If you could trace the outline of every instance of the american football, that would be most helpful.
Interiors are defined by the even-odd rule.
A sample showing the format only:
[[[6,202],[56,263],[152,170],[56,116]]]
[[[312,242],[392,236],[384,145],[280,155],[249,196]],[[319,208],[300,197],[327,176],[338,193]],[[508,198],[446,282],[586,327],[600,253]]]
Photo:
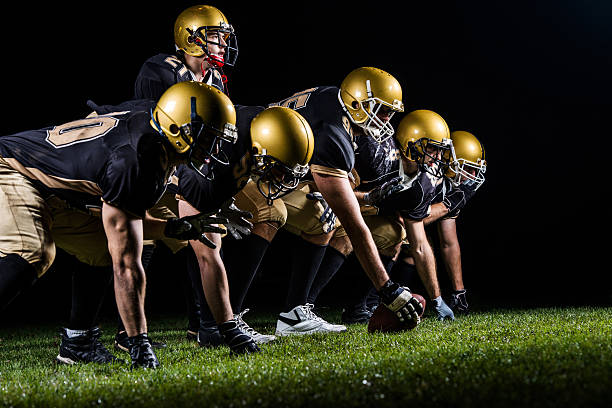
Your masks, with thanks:
[[[374,311],[368,323],[368,332],[372,333],[377,331],[382,332],[396,332],[404,330],[411,330],[413,329],[418,325],[411,321],[407,324],[405,324],[400,321],[398,316],[382,304],[380,304]],[[415,293],[411,294],[421,303],[424,312],[426,306],[426,302],[423,296]],[[419,314],[422,318],[423,313]]]

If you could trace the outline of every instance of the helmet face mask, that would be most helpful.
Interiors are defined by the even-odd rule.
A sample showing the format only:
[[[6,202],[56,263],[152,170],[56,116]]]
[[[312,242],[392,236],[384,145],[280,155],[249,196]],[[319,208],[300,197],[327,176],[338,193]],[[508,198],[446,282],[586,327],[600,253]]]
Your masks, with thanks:
[[[375,97],[371,97],[361,102],[359,102],[367,117],[367,121],[360,125],[366,134],[380,143],[393,136],[394,130],[390,123],[390,121],[395,112],[399,110],[398,107],[384,101]]]
[[[274,199],[282,197],[295,189],[298,185],[301,179],[307,174],[309,167],[306,165],[295,164],[294,168],[290,168],[281,162],[270,156],[266,155],[264,150],[263,154],[258,154],[254,155],[254,167],[252,172],[258,176],[257,185],[258,190],[267,200],[270,205]]]
[[[423,167],[428,173],[437,178],[442,178],[445,174],[451,164],[455,162],[455,153],[453,148],[451,139],[444,138],[441,142],[428,138],[421,138],[409,144],[408,148],[410,152],[409,157]]]
[[[475,186],[476,191],[485,181],[486,164],[484,148],[478,139],[471,133],[464,131],[453,131],[451,134],[456,155],[455,159],[451,164],[446,173],[446,177],[456,186],[462,184]]]
[[[210,64],[216,67],[230,66],[234,66],[238,55],[238,51],[237,38],[231,25],[221,22],[221,26],[208,26],[200,27],[194,31],[187,29],[190,35],[187,40],[200,46],[206,56],[206,61]],[[225,50],[224,55],[222,59],[215,55],[210,54],[209,45],[216,46]]]

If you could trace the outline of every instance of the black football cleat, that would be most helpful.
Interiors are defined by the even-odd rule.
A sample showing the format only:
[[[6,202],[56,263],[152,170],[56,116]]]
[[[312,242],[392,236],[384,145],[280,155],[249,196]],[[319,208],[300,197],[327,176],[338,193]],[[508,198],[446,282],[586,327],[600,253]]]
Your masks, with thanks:
[[[202,323],[197,333],[197,341],[200,347],[205,347],[210,348],[217,347],[221,346],[225,344],[222,336],[216,323],[212,322],[205,325]]]
[[[372,315],[372,311],[368,308],[364,306],[358,306],[356,307],[351,307],[343,309],[342,313],[341,318],[342,323],[347,324],[353,324],[368,323]]]
[[[219,331],[223,338],[226,345],[229,346],[231,356],[250,354],[261,352],[261,350],[253,338],[249,334],[242,330],[238,322],[234,318],[219,325]]]
[[[126,363],[122,360],[117,358],[108,351],[100,341],[101,331],[98,327],[87,330],[84,334],[73,337],[68,337],[65,327],[60,332],[61,336],[60,351],[56,358],[59,363],[71,365],[78,363],[100,363],[104,364],[113,363]]]
[[[121,331],[116,334],[114,342],[114,347],[118,350],[129,352],[130,348],[130,341],[126,331]],[[167,347],[166,343],[153,341],[149,339],[149,341],[152,347],[159,349]]]
[[[154,351],[147,333],[143,333],[129,338],[130,351],[129,351],[132,362],[132,369],[138,368],[151,369],[155,369],[160,366],[160,364]]]

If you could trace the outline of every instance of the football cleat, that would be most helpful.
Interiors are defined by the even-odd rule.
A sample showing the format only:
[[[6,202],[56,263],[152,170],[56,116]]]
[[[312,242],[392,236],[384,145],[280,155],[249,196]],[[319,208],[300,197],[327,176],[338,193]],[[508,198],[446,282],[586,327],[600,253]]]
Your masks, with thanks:
[[[343,309],[342,313],[341,318],[342,323],[347,324],[352,324],[367,323],[372,315],[372,310],[366,307],[359,305],[361,306],[354,306],[347,308]]]
[[[341,332],[346,331],[346,326],[330,324],[313,312],[313,304],[298,305],[287,313],[280,313],[277,321],[276,334],[278,336],[299,335],[319,333]]]
[[[223,338],[226,345],[229,346],[231,356],[261,352],[261,350],[251,336],[243,331],[236,320],[232,319],[219,325],[219,331]]]
[[[186,336],[188,340],[193,341],[197,341],[198,331],[196,330],[188,329],[186,333]]]
[[[126,363],[122,360],[117,358],[108,351],[100,341],[101,331],[98,327],[87,330],[84,334],[68,338],[67,329],[63,328],[60,332],[61,336],[61,340],[59,353],[56,358],[59,363],[71,365],[78,363]]]
[[[146,332],[129,338],[130,349],[129,351],[132,362],[132,369],[138,368],[151,369],[156,369],[160,364],[154,351],[151,343]]]
[[[218,347],[224,344],[223,338],[216,323],[212,322],[206,325],[202,324],[198,330],[196,339],[200,347]]]
[[[130,348],[130,341],[126,331],[121,331],[116,334],[114,342],[114,347],[118,350],[129,352]],[[152,341],[149,338],[149,341],[152,347],[157,349],[164,348],[167,346],[165,343]]]
[[[249,309],[245,309],[245,310],[238,314],[234,315],[234,318],[238,324],[238,327],[245,333],[252,337],[254,341],[258,344],[262,344],[270,342],[276,340],[276,336],[272,335],[268,335],[262,334],[258,332],[248,325],[243,319],[243,315],[249,311]]]

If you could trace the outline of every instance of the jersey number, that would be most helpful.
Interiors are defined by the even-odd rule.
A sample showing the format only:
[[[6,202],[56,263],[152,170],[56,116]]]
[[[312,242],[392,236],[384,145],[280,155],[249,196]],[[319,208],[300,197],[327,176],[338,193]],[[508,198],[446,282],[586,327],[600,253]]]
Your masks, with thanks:
[[[98,116],[94,117],[70,122],[53,128],[52,130],[48,130],[46,140],[52,145],[57,148],[67,147],[75,144],[85,142],[104,136],[111,130],[116,127],[118,123],[118,119],[106,116]]]
[[[288,98],[276,104],[272,104],[272,106],[280,106],[290,108],[296,110],[305,107],[311,94],[316,88],[312,88],[299,92]]]

